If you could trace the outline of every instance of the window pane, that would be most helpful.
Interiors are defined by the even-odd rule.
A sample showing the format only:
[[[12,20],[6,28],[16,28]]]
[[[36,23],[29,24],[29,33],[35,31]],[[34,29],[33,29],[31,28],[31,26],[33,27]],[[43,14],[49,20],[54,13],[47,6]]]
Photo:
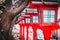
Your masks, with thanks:
[[[51,10],[51,15],[55,15],[55,10]]]
[[[38,16],[33,16],[33,23],[38,23]]]
[[[48,22],[48,18],[44,18],[44,22],[47,23]]]
[[[52,21],[49,22],[54,22],[56,20],[53,18],[49,19]]]
[[[48,11],[46,10],[45,9],[43,13],[45,14],[42,15],[45,15],[43,16],[48,15]]]
[[[26,23],[30,23],[30,18],[26,18]]]
[[[44,9],[43,14],[44,23],[51,23],[55,22],[55,10],[45,10]]]

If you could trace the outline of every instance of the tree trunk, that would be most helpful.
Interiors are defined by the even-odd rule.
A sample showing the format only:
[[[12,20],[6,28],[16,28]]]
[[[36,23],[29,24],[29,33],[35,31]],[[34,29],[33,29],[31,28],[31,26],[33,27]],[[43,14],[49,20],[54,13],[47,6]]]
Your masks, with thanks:
[[[17,6],[18,4],[18,7],[13,8],[11,0],[6,0],[5,3],[6,6],[4,11],[3,12],[2,18],[1,19],[0,26],[1,30],[0,28],[1,31],[0,31],[4,39],[5,40],[13,40],[10,38],[8,38],[12,35],[9,35],[10,28],[13,27],[14,23],[15,23],[16,17],[19,13],[20,12],[24,9],[29,2],[29,0],[24,0],[22,4],[22,2],[23,1],[19,0],[20,2],[20,6],[18,2]],[[13,24],[13,25],[12,26],[12,24]]]
[[[1,31],[5,39],[8,40],[9,30],[11,26],[12,18],[13,18],[11,14],[9,12],[5,11],[4,12],[1,19],[1,23],[2,27]]]

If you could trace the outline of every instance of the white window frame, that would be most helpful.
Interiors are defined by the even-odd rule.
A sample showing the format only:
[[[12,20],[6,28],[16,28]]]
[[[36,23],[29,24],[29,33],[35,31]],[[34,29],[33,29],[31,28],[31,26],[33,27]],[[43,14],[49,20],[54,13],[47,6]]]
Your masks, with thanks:
[[[30,18],[26,18],[26,23],[30,23]]]
[[[38,23],[38,16],[33,16],[33,23]],[[37,18],[37,19],[36,20],[36,18]]]
[[[43,10],[43,19],[44,23],[54,23],[56,18],[56,16],[55,18],[56,14],[55,10]]]

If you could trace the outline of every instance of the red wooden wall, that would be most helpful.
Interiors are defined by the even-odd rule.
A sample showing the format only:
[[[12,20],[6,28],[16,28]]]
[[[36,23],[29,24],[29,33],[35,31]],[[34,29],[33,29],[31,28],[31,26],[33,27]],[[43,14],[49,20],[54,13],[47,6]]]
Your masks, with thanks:
[[[23,18],[19,21],[24,20],[25,20],[25,23],[19,23],[20,27],[20,39],[22,36],[22,40],[24,39],[24,35],[23,37],[24,34],[21,33],[25,31],[23,31],[24,29],[22,31],[22,26],[24,28],[26,25],[27,29],[27,35],[25,36],[27,36],[26,40],[28,40],[28,30],[29,26],[32,26],[34,34],[33,32],[33,40],[36,40],[36,32],[37,28],[41,29],[43,31],[44,37],[45,40],[50,40],[50,37],[52,33],[52,31],[56,29],[56,30],[60,28],[60,26],[59,26],[57,21],[58,13],[58,8],[60,4],[56,5],[58,4],[35,4],[29,3],[29,8],[37,8],[35,9],[40,10],[40,15],[41,17],[40,17],[42,21],[37,23],[33,23],[31,20],[31,23],[26,23],[26,20],[24,19],[29,18],[33,16],[37,16],[38,14],[37,13],[33,14],[28,12],[27,10],[25,13],[27,15],[31,15],[29,16],[24,16],[24,18]],[[43,21],[43,15],[42,17],[43,14],[43,10],[47,9],[45,10],[49,9],[47,10],[56,10],[56,16],[55,23],[47,24],[46,25]]]

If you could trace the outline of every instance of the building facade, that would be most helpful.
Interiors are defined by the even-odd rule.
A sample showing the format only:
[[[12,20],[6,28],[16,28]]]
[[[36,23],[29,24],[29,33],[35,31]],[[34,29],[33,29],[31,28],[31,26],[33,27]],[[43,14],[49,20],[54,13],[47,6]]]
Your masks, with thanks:
[[[25,9],[20,15],[20,16],[18,20],[20,27],[20,39],[23,40],[60,40],[60,33],[59,35],[60,31],[60,4],[55,2],[38,2],[40,1],[37,2],[33,1],[29,3],[29,4]]]

